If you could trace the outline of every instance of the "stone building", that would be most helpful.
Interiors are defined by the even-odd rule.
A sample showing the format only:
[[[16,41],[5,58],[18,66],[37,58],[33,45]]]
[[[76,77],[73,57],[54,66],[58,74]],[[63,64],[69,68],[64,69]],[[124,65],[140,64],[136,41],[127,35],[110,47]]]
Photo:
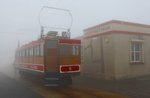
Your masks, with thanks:
[[[82,66],[82,73],[80,74],[90,77],[101,79],[107,79],[111,80],[116,79],[122,79],[140,76],[146,75],[150,74],[150,25],[120,21],[116,20],[112,20],[86,29],[84,31],[84,35],[82,39],[83,51],[83,58],[84,58]]]

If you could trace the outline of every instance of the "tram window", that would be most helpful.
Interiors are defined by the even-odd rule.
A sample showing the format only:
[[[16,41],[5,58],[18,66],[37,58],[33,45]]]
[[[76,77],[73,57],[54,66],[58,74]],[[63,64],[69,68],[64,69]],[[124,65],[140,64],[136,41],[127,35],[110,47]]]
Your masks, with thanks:
[[[75,55],[76,55],[76,50],[75,46],[72,46],[72,54]]]
[[[19,52],[15,52],[15,57],[19,57]]]
[[[72,53],[74,56],[78,56],[79,54],[79,46],[77,45],[73,45],[72,48]]]
[[[25,51],[23,49],[22,51],[22,57],[26,56],[25,55]]]
[[[26,50],[24,50],[24,57],[26,57]]]
[[[39,56],[40,54],[40,52],[39,45],[35,47],[34,48],[34,56]]]
[[[25,49],[25,55],[27,58],[28,54],[28,49]]]
[[[28,49],[26,49],[26,56],[28,56]]]
[[[26,57],[26,48],[24,51],[24,57]]]
[[[37,51],[37,56],[39,56],[40,52],[39,45],[36,47]]]
[[[76,54],[78,57],[79,53],[79,46],[74,47],[76,48]]]
[[[34,49],[34,56],[37,56],[37,46],[35,46]]]
[[[24,54],[24,51],[23,50],[21,52],[23,58]]]
[[[33,48],[30,48],[30,56],[33,56]]]
[[[60,56],[67,57],[70,55],[72,47],[71,49],[71,45],[61,45],[60,48]]]
[[[36,56],[36,47],[33,47],[33,56]]]
[[[21,49],[20,54],[21,58],[23,56],[22,51]]]
[[[16,52],[18,53],[18,57],[21,57],[20,52],[21,51]]]
[[[18,57],[19,57],[19,51],[17,51],[15,56]]]
[[[28,56],[30,56],[30,48],[28,48]]]
[[[19,51],[20,57],[22,57],[22,51],[21,50]]]
[[[31,54],[29,55],[33,56],[33,48],[31,48]]]
[[[27,54],[27,49],[25,49],[24,51],[24,55],[26,58]]]
[[[34,56],[37,56],[36,50],[37,51],[35,46],[34,48]]]
[[[57,41],[53,40],[55,41],[48,41],[47,43],[47,47],[50,48],[56,48],[57,46]]]
[[[25,57],[29,56],[28,55],[28,49],[25,49]]]
[[[41,44],[40,47],[40,56],[43,56],[44,48],[44,44]]]

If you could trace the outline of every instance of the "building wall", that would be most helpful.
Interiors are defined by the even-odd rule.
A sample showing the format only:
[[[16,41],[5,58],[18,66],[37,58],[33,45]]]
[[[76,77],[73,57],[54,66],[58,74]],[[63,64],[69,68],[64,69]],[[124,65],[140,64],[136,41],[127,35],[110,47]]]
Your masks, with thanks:
[[[115,34],[116,33],[112,34],[106,35],[101,35],[96,37],[88,38],[83,40],[84,57],[84,61],[82,65],[82,74],[86,76],[93,77],[101,79],[121,79],[130,78],[134,77],[139,76],[150,74],[150,54],[148,54],[150,51],[150,43],[149,45],[150,40],[150,36],[137,35],[133,35],[123,34],[122,33],[118,34],[119,33]],[[138,38],[142,38],[143,42],[144,62],[144,64],[130,64],[130,48],[131,40],[136,39],[140,39]]]
[[[102,35],[104,36],[99,36],[86,39],[83,40],[84,56],[84,63],[82,67],[82,74],[86,76],[98,78],[103,79],[113,79],[115,78],[114,74],[115,76],[114,69],[114,50],[113,39],[113,35]]]
[[[150,53],[149,55],[150,49],[150,43],[149,45],[150,40],[150,36],[136,35],[117,34],[114,34],[114,41],[116,45],[115,46],[115,69],[116,79],[127,78],[129,78],[139,76],[150,74]],[[134,39],[139,39],[139,38],[143,40],[143,44],[144,60],[144,64],[131,64],[130,61],[130,48],[131,40]]]
[[[104,63],[103,64],[105,72],[104,70],[105,77],[103,78],[105,79],[109,79],[107,80],[111,79],[115,79],[115,61],[114,63],[115,59],[114,57],[115,55],[115,50],[114,35],[112,34],[108,34],[110,35],[103,35],[103,45],[102,43],[103,49],[103,56],[104,60],[103,58]]]

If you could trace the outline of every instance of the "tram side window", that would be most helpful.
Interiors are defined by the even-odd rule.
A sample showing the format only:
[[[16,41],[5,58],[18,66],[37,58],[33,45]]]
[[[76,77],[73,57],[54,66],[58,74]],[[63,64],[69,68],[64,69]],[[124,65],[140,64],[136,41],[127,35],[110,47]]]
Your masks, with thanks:
[[[28,57],[30,57],[30,48],[28,48]]]
[[[39,56],[40,52],[39,49],[40,51],[39,46],[40,45],[36,46],[36,56]]]
[[[19,57],[19,52],[15,52],[15,58],[18,57]]]
[[[28,55],[28,49],[23,50],[25,51],[25,57],[29,56]]]
[[[78,57],[79,53],[79,48],[80,50],[79,46],[76,46],[76,54]]]
[[[25,51],[23,49],[22,51],[22,57],[26,56],[25,55]]]
[[[36,56],[36,47],[33,47],[33,56]]]
[[[30,48],[30,56],[33,56],[33,48]]]
[[[22,53],[20,49],[19,54],[19,56],[22,57]]]
[[[24,57],[24,50],[22,50],[22,57]]]
[[[40,52],[39,49],[40,51],[39,46],[40,45],[34,47],[34,56],[39,56]]]
[[[44,52],[44,44],[40,44],[39,48],[40,46],[40,56],[43,56]]]
[[[37,46],[35,46],[34,49],[34,56],[37,56]]]
[[[19,49],[18,53],[18,57],[21,57],[21,51]]]
[[[26,50],[24,48],[24,57],[26,57]]]
[[[20,54],[18,50],[17,53],[17,57],[20,57]]]

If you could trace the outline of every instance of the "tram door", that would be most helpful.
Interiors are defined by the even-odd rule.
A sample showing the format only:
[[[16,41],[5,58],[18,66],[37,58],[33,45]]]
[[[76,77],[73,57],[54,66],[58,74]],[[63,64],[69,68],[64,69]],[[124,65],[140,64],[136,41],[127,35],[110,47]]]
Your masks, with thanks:
[[[47,40],[45,44],[45,60],[46,72],[57,72],[58,70],[58,66],[56,65],[58,65],[57,61],[58,57],[57,58],[58,52],[57,46],[58,48],[57,40]]]

